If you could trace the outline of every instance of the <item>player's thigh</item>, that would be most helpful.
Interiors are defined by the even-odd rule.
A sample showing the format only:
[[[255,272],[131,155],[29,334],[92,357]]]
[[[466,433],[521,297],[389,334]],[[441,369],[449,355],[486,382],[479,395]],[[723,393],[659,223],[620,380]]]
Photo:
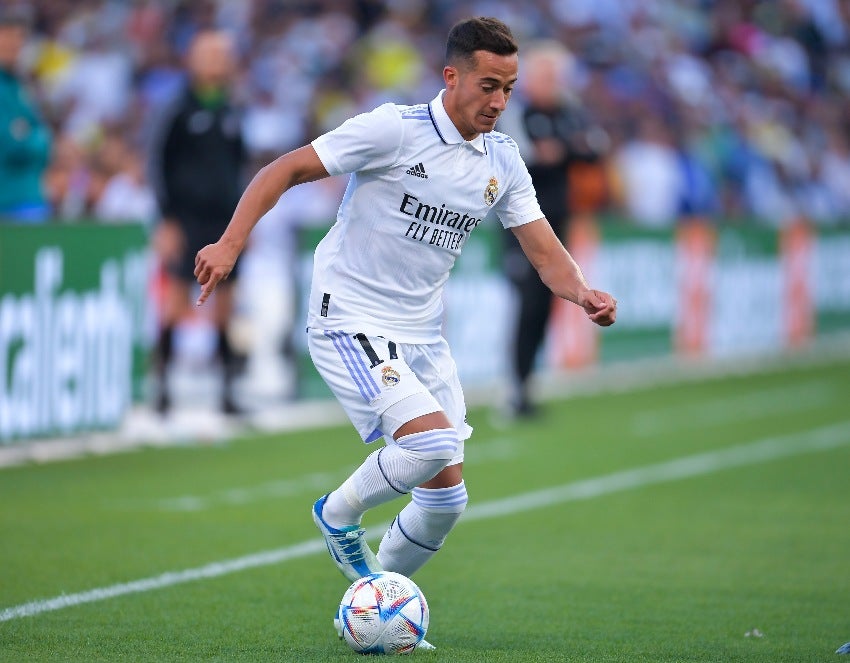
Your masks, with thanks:
[[[471,436],[472,430],[466,420],[466,403],[456,364],[452,356],[447,342],[443,339],[435,343],[404,346],[404,351],[412,369],[426,389],[435,398],[451,425],[457,432],[460,442],[457,452],[448,465],[452,466],[462,463],[464,459],[464,442]]]
[[[308,334],[308,345],[314,365],[346,412],[363,439],[368,442],[393,433],[406,422],[441,409],[439,404],[408,365],[398,345],[383,337],[342,331],[309,329]]]
[[[434,396],[454,428],[456,429],[461,440],[465,440],[471,435],[472,429],[466,422],[466,402],[456,364],[452,356],[447,342],[442,338],[439,342],[428,344],[418,344],[404,347],[404,351],[411,368],[428,391]]]

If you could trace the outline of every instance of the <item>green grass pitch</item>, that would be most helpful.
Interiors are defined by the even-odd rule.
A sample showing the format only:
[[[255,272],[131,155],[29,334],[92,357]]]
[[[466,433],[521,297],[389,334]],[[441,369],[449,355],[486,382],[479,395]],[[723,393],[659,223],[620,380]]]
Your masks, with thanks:
[[[496,427],[488,410],[472,409],[469,420],[477,431],[465,449],[470,508],[438,556],[415,577],[432,607],[428,638],[439,650],[414,653],[415,659],[446,662],[589,661],[841,661],[834,651],[850,639],[850,357],[811,365],[792,364],[743,376],[710,379],[546,402],[541,420]],[[347,584],[324,553],[308,512],[316,497],[337,485],[367,452],[348,426],[237,440],[222,445],[159,449],[0,470],[0,661],[327,661],[358,660],[333,634],[331,615]],[[368,513],[365,524],[376,537],[401,502]]]

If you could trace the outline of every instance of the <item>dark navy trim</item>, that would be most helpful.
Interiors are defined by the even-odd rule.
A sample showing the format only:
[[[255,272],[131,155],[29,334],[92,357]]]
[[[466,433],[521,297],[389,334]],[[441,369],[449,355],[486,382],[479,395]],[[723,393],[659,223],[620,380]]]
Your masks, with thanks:
[[[431,102],[428,105],[428,113],[430,117],[432,124],[441,140],[444,144],[448,144],[448,143],[443,136],[439,129],[433,113],[431,107]]]
[[[377,451],[376,462],[377,466],[383,477],[387,483],[393,490],[402,495],[408,494],[404,491],[395,486],[393,482],[389,478],[387,474],[383,468],[381,461],[381,453],[387,448],[386,446]]]
[[[442,134],[439,129],[431,108],[431,104],[429,102],[428,107],[428,113],[435,130],[443,143],[448,145],[449,144],[446,140]],[[484,154],[487,155],[488,153],[486,144],[486,140],[484,140],[484,134],[482,134],[482,143],[484,147]]]
[[[439,548],[435,548],[424,544],[414,539],[405,532],[401,525],[399,517],[397,516],[394,521],[398,529],[407,540],[415,545],[432,552],[436,552],[439,551]]]

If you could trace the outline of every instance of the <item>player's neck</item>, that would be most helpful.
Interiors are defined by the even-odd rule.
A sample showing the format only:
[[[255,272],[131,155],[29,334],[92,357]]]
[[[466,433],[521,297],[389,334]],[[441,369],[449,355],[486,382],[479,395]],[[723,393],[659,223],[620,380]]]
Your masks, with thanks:
[[[448,117],[461,136],[466,141],[474,141],[480,134],[480,132],[471,133],[472,130],[464,129],[460,113],[458,113],[452,101],[450,93],[447,90],[443,95],[442,101],[443,107]]]

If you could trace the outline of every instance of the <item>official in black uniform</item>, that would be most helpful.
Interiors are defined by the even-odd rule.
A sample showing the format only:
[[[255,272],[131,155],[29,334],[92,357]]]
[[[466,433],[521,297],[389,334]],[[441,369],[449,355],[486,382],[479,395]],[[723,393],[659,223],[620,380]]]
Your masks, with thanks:
[[[584,110],[575,102],[569,101],[565,92],[564,68],[568,63],[569,54],[558,44],[541,44],[526,53],[521,86],[520,113],[514,117],[514,126],[507,125],[502,129],[512,135],[523,148],[523,154],[543,212],[558,237],[565,240],[570,215],[568,186],[571,167],[578,162],[594,161],[599,157],[591,147],[593,128]],[[536,413],[536,408],[529,392],[529,384],[538,352],[544,340],[552,306],[552,294],[525,256],[512,233],[505,233],[504,262],[506,274],[514,287],[518,300],[510,348],[508,410],[513,417],[529,417]]]
[[[194,257],[200,248],[217,240],[230,220],[246,180],[246,154],[242,138],[240,113],[228,97],[236,62],[234,42],[226,32],[207,30],[196,35],[188,51],[189,82],[186,89],[169,108],[162,119],[151,154],[151,176],[156,188],[162,219],[157,231],[157,245],[167,272],[161,317],[161,327],[155,355],[157,386],[154,407],[163,414],[170,410],[172,401],[167,377],[173,354],[174,328],[189,309],[191,290],[194,286]],[[229,414],[239,412],[233,397],[235,369],[234,355],[227,331],[233,309],[234,271],[216,294],[213,317],[217,332],[216,352],[223,369],[222,411]]]

